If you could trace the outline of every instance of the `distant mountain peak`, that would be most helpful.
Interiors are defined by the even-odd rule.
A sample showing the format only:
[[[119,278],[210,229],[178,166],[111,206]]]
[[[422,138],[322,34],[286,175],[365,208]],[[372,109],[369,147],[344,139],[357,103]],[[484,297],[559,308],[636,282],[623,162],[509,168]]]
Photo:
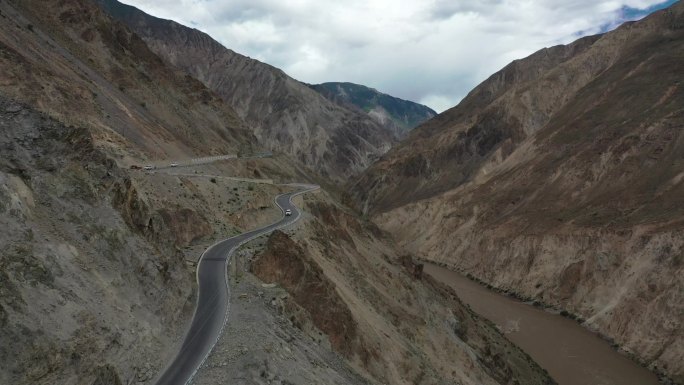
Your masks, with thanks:
[[[349,82],[327,82],[309,86],[330,100],[351,109],[358,109],[369,115],[372,119],[381,124],[392,128],[398,138],[405,136],[410,130],[437,115],[435,111],[424,105],[392,96],[381,92],[374,88]]]

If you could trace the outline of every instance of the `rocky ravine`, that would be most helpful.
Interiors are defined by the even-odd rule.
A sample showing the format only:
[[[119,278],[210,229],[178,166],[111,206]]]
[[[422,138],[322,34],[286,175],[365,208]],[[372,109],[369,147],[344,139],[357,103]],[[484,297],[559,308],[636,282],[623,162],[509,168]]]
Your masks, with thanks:
[[[684,165],[684,94],[681,89],[684,30],[684,4],[678,2],[670,8],[601,36],[587,37],[569,45],[541,50],[526,59],[515,61],[474,89],[462,103],[413,131],[408,140],[382,158],[349,190],[359,205],[368,212],[406,248],[427,259],[442,262],[493,285],[571,312],[653,369],[684,383],[684,273],[683,269]]]
[[[186,169],[190,175],[149,174],[129,167],[144,161],[176,159],[251,149],[251,136],[233,110],[200,82],[166,65],[127,26],[113,21],[90,0],[38,2],[32,0],[0,1],[0,149],[0,221],[2,225],[0,271],[0,384],[109,384],[149,382],[174,352],[176,340],[193,311],[194,264],[203,249],[215,240],[273,220],[281,212],[271,207],[272,199],[282,189],[265,183],[249,185],[226,178],[235,175],[269,178],[276,176],[292,180],[298,169],[286,158],[226,162]],[[373,292],[374,278],[382,277],[382,295],[370,294],[357,304],[340,294],[358,328],[350,346],[334,345],[368,378],[402,378],[405,373],[416,381],[455,377],[467,383],[548,383],[548,378],[490,327],[483,326],[447,292],[420,285],[411,287],[411,278],[394,262],[381,262],[369,277],[345,266],[337,267],[338,250],[351,254],[356,263],[367,263],[368,255],[356,251],[353,241],[365,248],[370,241],[375,259],[383,249],[394,255],[388,242],[375,238],[367,242],[359,231],[341,243],[332,235],[345,235],[333,227],[330,233],[319,233],[315,254],[317,261],[331,260],[318,271],[320,280],[335,283],[347,296],[360,290]],[[392,359],[382,356],[385,335],[380,324],[393,339]],[[435,313],[439,333],[419,329]],[[393,298],[398,291],[414,304],[410,312]],[[338,378],[358,378],[341,363]],[[306,344],[296,342],[298,354],[307,355]],[[356,219],[348,214],[342,220],[357,228]],[[315,206],[309,208],[326,217],[328,209]],[[324,344],[317,353],[321,358],[330,354]],[[341,282],[335,275],[339,268],[348,278]],[[376,314],[381,314],[382,323],[375,324]]]
[[[199,80],[222,97],[247,122],[254,127],[255,133],[261,144],[277,151],[285,152],[303,164],[309,166],[327,179],[342,182],[366,168],[396,142],[397,138],[392,127],[379,124],[364,113],[349,109],[328,100],[317,92],[287,75],[281,70],[229,50],[206,34],[171,21],[157,18],[115,0],[97,0],[107,12],[134,30],[163,59]]]

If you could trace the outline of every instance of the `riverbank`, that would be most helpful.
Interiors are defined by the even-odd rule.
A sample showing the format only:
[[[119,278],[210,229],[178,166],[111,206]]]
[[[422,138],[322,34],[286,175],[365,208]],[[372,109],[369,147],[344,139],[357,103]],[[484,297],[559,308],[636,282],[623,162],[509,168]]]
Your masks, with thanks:
[[[561,385],[659,385],[658,377],[652,372],[614,350],[609,342],[570,319],[530,305],[514,298],[498,293],[458,273],[437,265],[426,263],[424,271],[440,281],[452,287],[464,303],[470,306],[475,312],[496,324],[506,337],[526,352]]]

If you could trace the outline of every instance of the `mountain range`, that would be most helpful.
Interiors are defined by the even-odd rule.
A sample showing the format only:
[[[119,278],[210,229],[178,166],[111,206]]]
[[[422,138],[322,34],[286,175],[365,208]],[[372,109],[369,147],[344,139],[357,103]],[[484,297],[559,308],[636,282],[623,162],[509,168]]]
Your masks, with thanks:
[[[611,342],[614,347],[660,375],[664,383],[684,384],[684,91],[684,4],[680,3],[610,32],[545,49],[509,64],[473,89],[457,106],[441,113],[358,84],[339,82],[308,85],[274,67],[230,50],[203,32],[150,15],[114,0],[0,0],[0,205],[0,362],[0,383],[112,385],[151,382],[174,354],[195,307],[198,257],[218,241],[276,221],[284,214],[272,205],[274,197],[295,188],[293,182],[319,183],[322,191],[294,199],[304,214],[296,225],[238,249],[230,266],[231,306],[223,333],[194,380],[198,383],[225,383],[239,377],[249,383],[551,385],[555,380],[503,334],[508,332],[477,314],[451,289],[423,271],[423,263],[440,264],[503,292],[571,317]]]

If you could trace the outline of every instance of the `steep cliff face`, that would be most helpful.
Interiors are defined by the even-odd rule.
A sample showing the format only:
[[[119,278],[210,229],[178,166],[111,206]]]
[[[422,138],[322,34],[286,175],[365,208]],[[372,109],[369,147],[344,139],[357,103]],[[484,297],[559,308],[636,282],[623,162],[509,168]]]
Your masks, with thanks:
[[[238,54],[224,47],[206,34],[171,21],[159,19],[114,0],[98,0],[103,8],[110,14],[133,29],[163,59],[186,72],[220,95],[247,122],[255,129],[254,133],[262,144],[276,151],[285,152],[302,163],[311,167],[323,176],[335,181],[343,181],[367,167],[396,142],[392,129],[377,123],[364,113],[350,110],[328,100],[304,84],[293,79],[280,70],[271,66]]]
[[[582,39],[570,45],[542,50],[503,69],[472,91],[462,103],[415,130],[407,141],[378,161],[349,192],[368,211],[407,248],[422,256],[470,273],[486,282],[576,313],[591,326],[646,363],[682,382],[684,347],[682,316],[684,310],[682,254],[684,167],[684,95],[682,91],[684,39],[684,4],[678,3],[639,22],[626,24],[608,34]]]
[[[453,292],[421,273],[420,266],[394,248],[383,233],[371,224],[360,220],[345,208],[334,203],[323,192],[304,197],[304,206],[308,213],[293,236],[275,232],[268,241],[266,250],[254,260],[252,267],[253,272],[266,282],[277,283],[290,293],[292,320],[304,330],[319,330],[327,336],[333,349],[345,357],[357,371],[374,382],[397,384],[432,384],[439,383],[480,384],[549,384],[554,383],[531,359],[513,345],[491,324],[479,318],[460,302]]]
[[[396,136],[400,138],[405,137],[410,130],[438,114],[428,107],[414,102],[397,98],[380,92],[374,89],[365,86],[352,83],[329,82],[309,86],[330,100],[349,108],[364,112],[378,123],[391,128]]]

